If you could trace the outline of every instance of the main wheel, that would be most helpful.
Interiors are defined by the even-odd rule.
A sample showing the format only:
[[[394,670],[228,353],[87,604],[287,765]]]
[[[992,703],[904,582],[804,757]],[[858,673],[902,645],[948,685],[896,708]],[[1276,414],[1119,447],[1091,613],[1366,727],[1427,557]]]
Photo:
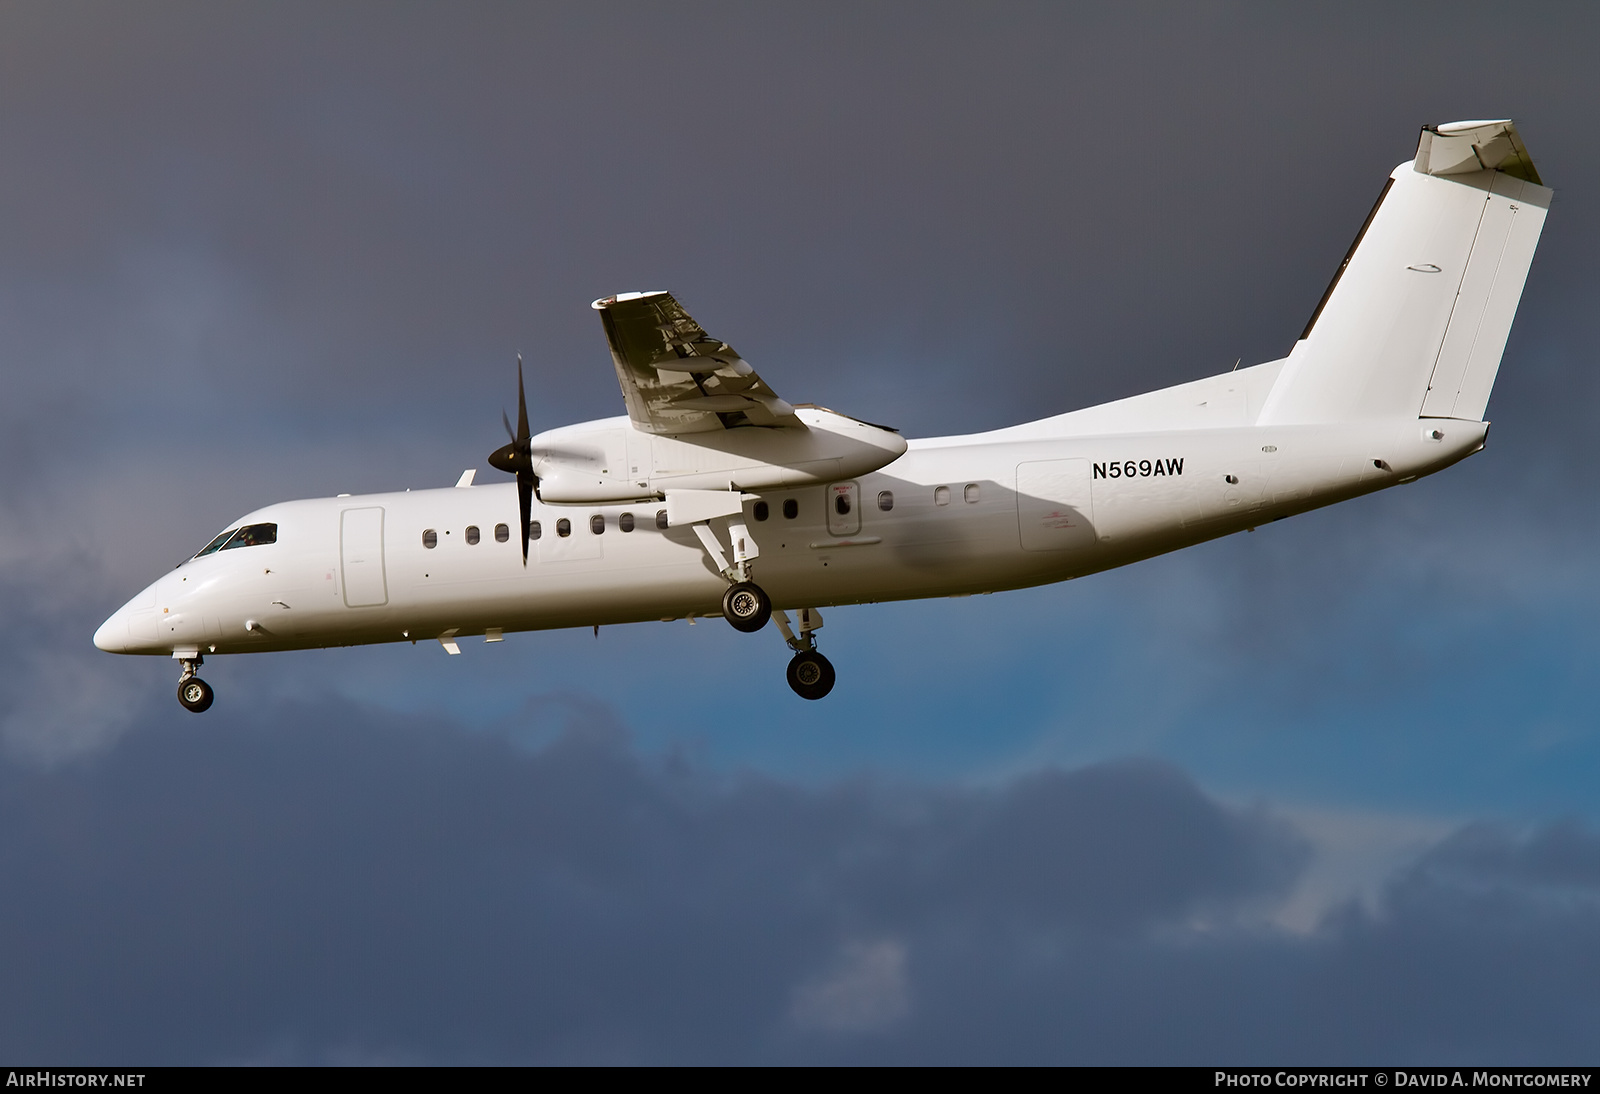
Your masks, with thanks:
[[[722,604],[724,617],[735,629],[745,633],[753,633],[762,629],[771,617],[771,602],[766,593],[756,584],[749,582],[738,582],[729,587],[724,594]]]
[[[788,664],[787,677],[789,685],[795,693],[807,700],[818,700],[829,694],[834,686],[836,677],[835,670],[827,658],[814,650],[796,654]]]
[[[180,682],[178,689],[178,701],[188,710],[195,713],[205,712],[212,705],[214,698],[213,689],[205,682],[197,677],[190,677]]]

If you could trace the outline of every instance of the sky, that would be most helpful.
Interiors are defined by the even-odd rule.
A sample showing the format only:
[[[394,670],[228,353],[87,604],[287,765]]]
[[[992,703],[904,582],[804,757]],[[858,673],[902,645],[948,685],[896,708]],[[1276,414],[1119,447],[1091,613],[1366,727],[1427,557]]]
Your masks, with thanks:
[[[1591,137],[1600,15],[1578,5],[1373,4],[89,4],[0,2],[0,615],[0,1058],[43,1063],[910,1063],[1591,1064],[1600,1002],[1600,611],[1592,309],[1600,283],[1600,149]],[[1555,198],[1489,408],[1488,449],[1430,479],[1088,579],[992,596],[830,609],[819,638],[840,683],[818,704],[787,691],[782,642],[709,621],[514,635],[450,658],[434,643],[208,660],[217,705],[201,718],[178,707],[171,662],[100,654],[90,636],[118,605],[250,509],[289,498],[449,485],[499,446],[522,352],[534,430],[623,412],[592,298],[666,288],[783,395],[927,437],[996,428],[1286,355],[1393,165],[1410,158],[1422,123],[1512,116]]]

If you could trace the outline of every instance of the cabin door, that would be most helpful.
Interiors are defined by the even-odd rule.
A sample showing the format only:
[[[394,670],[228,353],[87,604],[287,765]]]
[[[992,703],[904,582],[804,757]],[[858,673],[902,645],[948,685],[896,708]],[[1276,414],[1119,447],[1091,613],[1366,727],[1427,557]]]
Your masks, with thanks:
[[[341,515],[341,536],[340,543],[344,601],[350,607],[386,605],[387,599],[384,559],[384,509],[379,507],[345,509]]]
[[[1021,548],[1031,551],[1050,551],[1086,548],[1096,543],[1096,533],[1092,521],[1090,462],[1084,458],[1025,462],[1018,465],[1016,494]]]

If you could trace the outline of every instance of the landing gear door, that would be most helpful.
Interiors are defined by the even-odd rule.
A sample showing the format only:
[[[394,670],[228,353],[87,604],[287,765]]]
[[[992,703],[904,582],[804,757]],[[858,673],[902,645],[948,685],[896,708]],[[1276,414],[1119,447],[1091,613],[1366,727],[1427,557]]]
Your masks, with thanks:
[[[384,509],[379,507],[345,509],[341,515],[341,560],[344,600],[349,607],[386,605],[387,599],[384,560]]]
[[[843,537],[857,535],[861,527],[858,484],[854,482],[832,483],[827,489],[827,525],[831,535]]]

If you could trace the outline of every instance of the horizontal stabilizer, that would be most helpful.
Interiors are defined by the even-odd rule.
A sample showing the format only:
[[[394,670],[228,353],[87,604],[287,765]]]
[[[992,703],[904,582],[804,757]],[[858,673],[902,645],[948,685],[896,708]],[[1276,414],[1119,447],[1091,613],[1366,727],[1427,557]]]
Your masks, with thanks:
[[[1414,165],[1416,172],[1440,176],[1457,175],[1486,170],[1497,171],[1537,185],[1543,184],[1511,120],[1455,122],[1423,129]]]

